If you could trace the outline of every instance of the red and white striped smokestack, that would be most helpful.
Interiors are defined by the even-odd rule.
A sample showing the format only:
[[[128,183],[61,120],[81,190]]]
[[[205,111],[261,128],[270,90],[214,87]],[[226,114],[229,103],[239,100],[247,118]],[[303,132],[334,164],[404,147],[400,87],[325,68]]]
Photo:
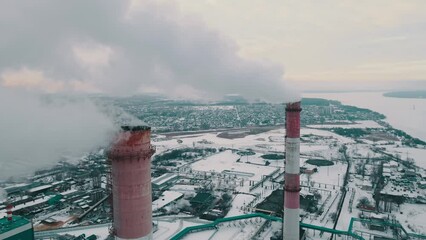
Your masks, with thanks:
[[[284,205],[283,240],[300,240],[299,231],[300,193],[300,126],[300,122],[301,102],[296,102],[287,104],[286,109],[286,120],[285,165],[285,182]]]
[[[13,206],[10,204],[8,204],[6,208],[7,214],[7,219],[8,221],[12,221],[13,217],[12,219],[12,212]]]
[[[150,127],[142,126],[138,126],[134,127],[124,126],[118,135],[115,142],[110,149],[108,153],[108,157],[111,161],[112,167],[112,172],[113,216],[113,226],[116,240],[152,240],[152,214],[151,181],[151,156],[155,151],[150,142],[150,135],[151,131]]]

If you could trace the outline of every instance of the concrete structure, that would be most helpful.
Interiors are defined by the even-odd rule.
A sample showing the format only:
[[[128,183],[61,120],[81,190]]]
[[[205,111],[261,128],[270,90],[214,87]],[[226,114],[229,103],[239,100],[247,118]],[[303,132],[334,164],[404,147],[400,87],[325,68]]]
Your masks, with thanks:
[[[13,207],[10,203],[9,206],[8,204],[6,208],[7,214],[7,219],[8,221],[12,221],[12,211]]]
[[[134,127],[124,126],[107,154],[112,166],[111,174],[112,176],[113,228],[116,239],[121,240],[148,240],[152,239],[152,214],[151,179],[151,156],[155,151],[150,142],[151,128],[144,126],[136,126]]]
[[[285,155],[285,173],[284,214],[283,239],[288,240],[299,240],[300,230],[299,222],[300,202],[300,161],[299,163],[300,155],[300,122],[301,102],[296,102],[287,104],[286,109],[286,126]]]

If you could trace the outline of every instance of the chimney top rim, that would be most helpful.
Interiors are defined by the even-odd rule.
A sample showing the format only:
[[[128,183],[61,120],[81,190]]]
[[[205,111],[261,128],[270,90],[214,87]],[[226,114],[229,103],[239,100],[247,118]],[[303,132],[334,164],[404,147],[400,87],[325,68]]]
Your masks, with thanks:
[[[135,126],[125,125],[120,128],[124,131],[129,131],[131,132],[136,131],[140,131],[151,130],[151,127],[144,125],[137,125]]]

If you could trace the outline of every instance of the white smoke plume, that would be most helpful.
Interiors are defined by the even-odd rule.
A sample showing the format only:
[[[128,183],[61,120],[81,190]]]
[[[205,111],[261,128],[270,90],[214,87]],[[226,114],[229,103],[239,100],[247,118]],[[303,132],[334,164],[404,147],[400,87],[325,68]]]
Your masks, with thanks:
[[[68,1],[44,0],[36,1],[28,0],[10,1],[0,0],[0,142],[0,179],[28,174],[37,169],[50,166],[64,155],[77,155],[108,143],[115,125],[88,100],[41,101],[38,93],[103,93],[115,95],[130,95],[138,93],[158,93],[173,97],[216,99],[231,93],[237,93],[249,99],[262,99],[283,102],[297,100],[299,95],[288,89],[283,81],[283,67],[274,64],[244,59],[238,55],[238,48],[234,42],[216,31],[209,29],[199,18],[183,15],[172,1],[145,0],[141,1],[78,0]],[[24,92],[16,89],[30,90]]]
[[[0,187],[0,203],[5,202],[3,201],[7,200],[7,193],[4,189]]]
[[[52,166],[64,156],[73,157],[78,157],[101,146],[106,146],[114,133],[115,129],[113,122],[104,114],[100,112],[96,106],[88,100],[74,98],[70,99],[64,98],[58,101],[54,98],[42,98],[34,93],[14,91],[0,87],[0,111],[1,115],[0,122],[0,179],[6,179],[10,177],[18,177],[33,173],[36,170]]]
[[[216,99],[232,93],[237,93],[249,99],[261,99],[275,101],[291,101],[298,98],[298,94],[288,88],[283,80],[283,66],[270,63],[244,59],[238,55],[238,48],[234,41],[209,28],[197,17],[183,15],[172,1],[145,0],[141,1],[106,1],[100,0],[88,1],[82,0],[64,1],[48,0],[34,1],[30,0],[8,1],[0,0],[0,23],[1,39],[0,72],[3,85],[11,87],[24,87],[48,92],[69,91],[85,91],[124,95],[142,92],[159,93],[172,97],[179,97],[205,99]]]
[[[179,209],[181,209],[185,207],[190,207],[191,205],[189,201],[185,199],[181,199],[176,203],[176,207]]]

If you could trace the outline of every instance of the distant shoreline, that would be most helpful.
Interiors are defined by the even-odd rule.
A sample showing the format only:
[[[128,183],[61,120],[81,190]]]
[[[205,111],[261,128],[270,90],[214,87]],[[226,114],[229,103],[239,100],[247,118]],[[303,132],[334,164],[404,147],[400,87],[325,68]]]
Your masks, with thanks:
[[[426,99],[426,90],[424,91],[397,91],[384,93],[383,96],[387,97],[398,98],[402,98],[421,99]]]

